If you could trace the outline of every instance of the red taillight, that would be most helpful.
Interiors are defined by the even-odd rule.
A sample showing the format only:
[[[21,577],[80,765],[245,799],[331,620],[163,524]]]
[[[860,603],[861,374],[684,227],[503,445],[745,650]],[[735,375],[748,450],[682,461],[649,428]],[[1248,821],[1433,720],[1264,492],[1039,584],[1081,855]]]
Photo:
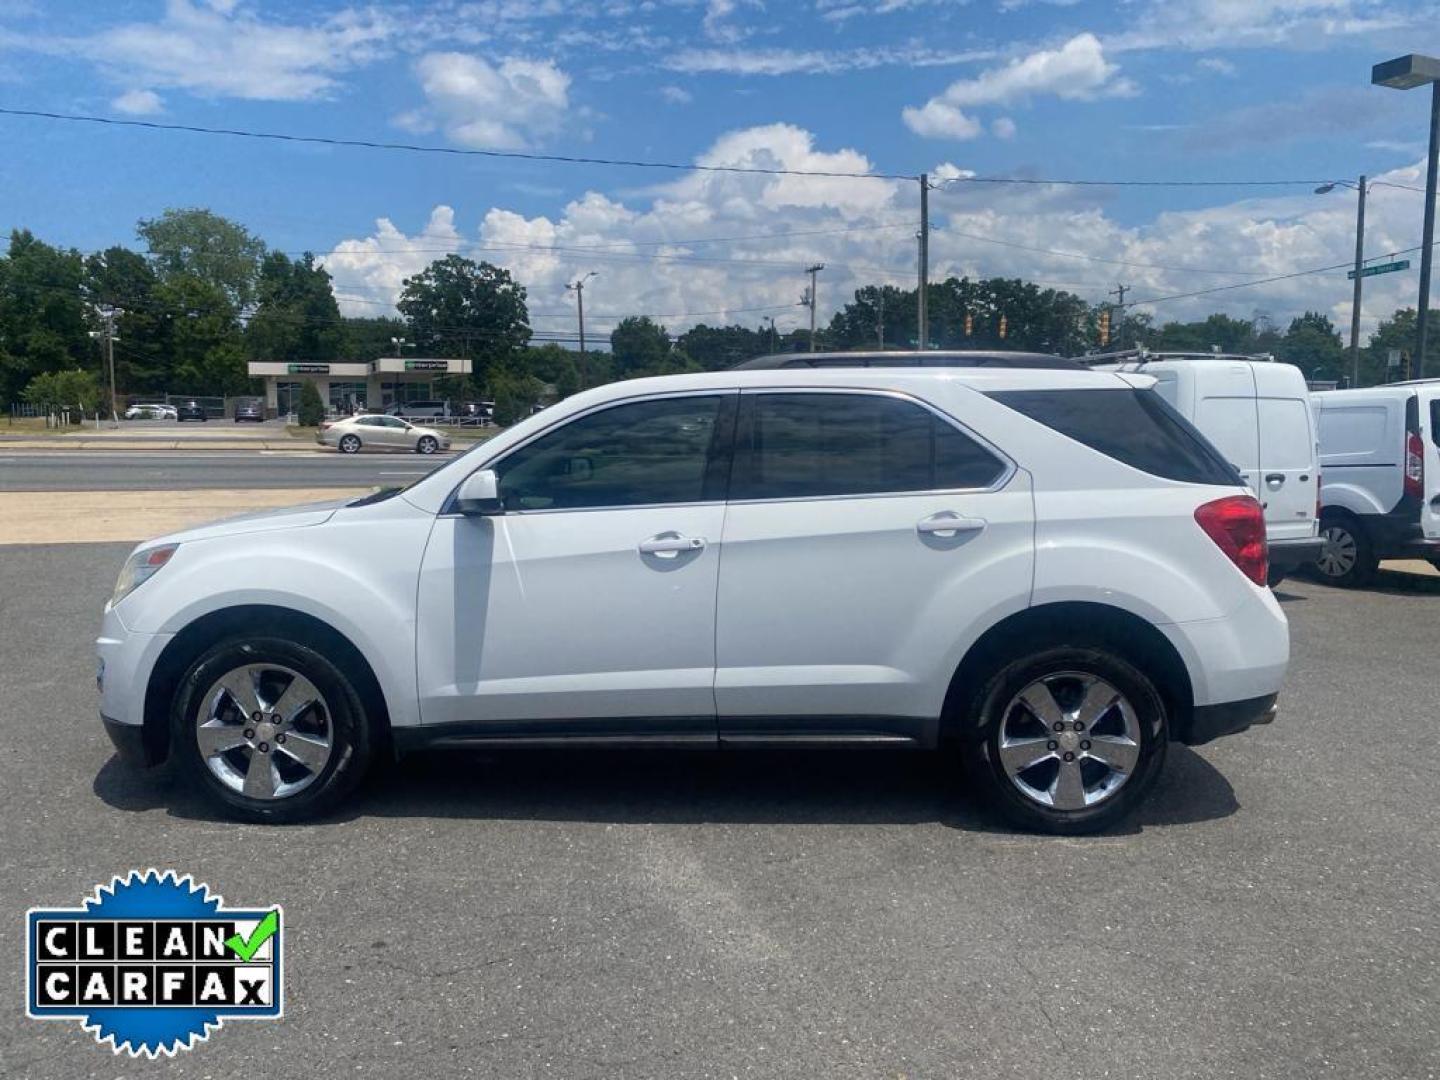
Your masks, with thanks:
[[[1202,529],[1249,579],[1262,586],[1268,582],[1268,551],[1263,510],[1259,502],[1251,496],[1229,496],[1202,505],[1195,510],[1194,517]]]
[[[1403,491],[1405,495],[1419,499],[1424,497],[1424,465],[1423,461],[1424,445],[1420,435],[1413,431],[1408,433],[1406,444]]]

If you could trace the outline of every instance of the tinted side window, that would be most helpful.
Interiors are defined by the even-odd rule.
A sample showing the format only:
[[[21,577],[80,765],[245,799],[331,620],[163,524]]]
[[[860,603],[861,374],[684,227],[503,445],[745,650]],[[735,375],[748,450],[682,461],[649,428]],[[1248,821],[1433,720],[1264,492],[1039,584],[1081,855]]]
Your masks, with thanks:
[[[578,418],[516,450],[497,465],[500,497],[508,510],[559,509],[632,506],[701,501],[706,498],[707,469],[724,398],[718,395],[650,400],[617,406]],[[717,490],[710,498],[723,497]]]
[[[1430,433],[1432,442],[1438,447],[1440,447],[1440,396],[1430,401]]]
[[[773,499],[986,487],[1004,472],[1004,464],[989,451],[933,413],[913,403],[878,395],[841,393],[745,394],[730,499]]]
[[[1139,470],[1168,479],[1194,483],[1234,486],[1241,482],[1236,470],[1189,422],[1152,390],[1114,389],[997,391],[990,397],[1088,447]]]

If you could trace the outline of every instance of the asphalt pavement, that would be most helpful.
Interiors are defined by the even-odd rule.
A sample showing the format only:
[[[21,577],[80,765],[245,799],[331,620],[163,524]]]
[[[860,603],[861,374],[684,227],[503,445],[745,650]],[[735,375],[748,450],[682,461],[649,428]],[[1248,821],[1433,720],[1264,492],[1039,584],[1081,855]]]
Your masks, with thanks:
[[[315,1078],[368,1076],[603,1077],[1428,1078],[1440,1070],[1440,808],[1431,758],[1440,579],[1385,574],[1381,588],[1348,594],[1301,581],[1281,589],[1294,631],[1294,664],[1276,724],[1195,750],[1175,746],[1151,802],[1131,825],[1103,837],[1055,840],[999,828],[967,795],[946,758],[909,753],[429,755],[402,762],[334,820],[272,829],[220,822],[165,773],[137,773],[116,761],[96,719],[91,638],[126,545],[67,545],[0,550],[0,746],[6,826],[0,832],[0,910],[9,912],[10,975],[0,985],[0,1076],[32,1079],[137,1076]],[[153,866],[192,873],[235,905],[285,905],[289,957],[284,1020],[229,1023],[191,1053],[153,1063],[112,1057],[75,1024],[23,1018],[20,927],[30,905],[74,905],[113,874]]]
[[[64,491],[298,488],[392,486],[409,484],[452,456],[427,457],[403,453],[342,455],[337,452],[305,449],[272,452],[245,450],[171,452],[155,450],[124,452],[59,449],[47,450],[11,449],[0,445],[0,491]]]

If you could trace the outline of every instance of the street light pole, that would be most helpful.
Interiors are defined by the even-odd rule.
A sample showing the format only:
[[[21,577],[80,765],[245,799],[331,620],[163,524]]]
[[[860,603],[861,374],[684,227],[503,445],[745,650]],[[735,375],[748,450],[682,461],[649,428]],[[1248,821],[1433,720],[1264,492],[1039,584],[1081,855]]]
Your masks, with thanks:
[[[1419,54],[1409,54],[1375,65],[1372,70],[1372,84],[1406,90],[1429,84],[1432,89],[1428,158],[1418,303],[1416,352],[1413,377],[1423,377],[1426,359],[1430,283],[1434,240],[1435,206],[1437,191],[1437,160],[1440,156],[1440,59]]]
[[[575,291],[577,298],[577,306],[579,337],[579,349],[581,357],[581,375],[582,383],[588,383],[588,359],[586,347],[584,323],[583,294],[586,281],[590,278],[598,276],[598,272],[591,271],[579,278],[574,282],[566,285],[567,290]]]
[[[812,353],[816,351],[816,315],[817,293],[817,278],[818,272],[824,269],[824,265],[817,263],[807,268],[805,272],[811,276],[811,283],[808,294],[808,301],[810,320],[809,349]]]
[[[922,352],[928,348],[928,279],[929,265],[928,252],[929,230],[928,194],[930,187],[927,174],[922,173],[918,178],[920,186],[920,226],[918,235],[917,347]]]

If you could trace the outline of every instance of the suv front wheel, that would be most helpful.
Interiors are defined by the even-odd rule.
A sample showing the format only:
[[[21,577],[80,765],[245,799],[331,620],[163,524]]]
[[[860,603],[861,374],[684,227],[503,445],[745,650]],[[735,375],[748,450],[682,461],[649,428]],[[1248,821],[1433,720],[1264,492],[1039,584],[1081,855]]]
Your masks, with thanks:
[[[352,790],[369,767],[373,743],[366,711],[349,677],[322,654],[305,645],[272,637],[223,641],[199,658],[186,673],[174,700],[171,737],[176,762],[189,781],[230,817],[259,822],[290,822],[322,814]]]
[[[1127,815],[1144,797],[1163,764],[1168,734],[1165,704],[1151,680],[1134,667],[1105,648],[1064,645],[1043,649],[1009,663],[993,676],[981,692],[972,722],[978,737],[965,740],[968,771],[979,782],[992,805],[1014,825],[1035,831],[1077,835],[1102,830]]]

